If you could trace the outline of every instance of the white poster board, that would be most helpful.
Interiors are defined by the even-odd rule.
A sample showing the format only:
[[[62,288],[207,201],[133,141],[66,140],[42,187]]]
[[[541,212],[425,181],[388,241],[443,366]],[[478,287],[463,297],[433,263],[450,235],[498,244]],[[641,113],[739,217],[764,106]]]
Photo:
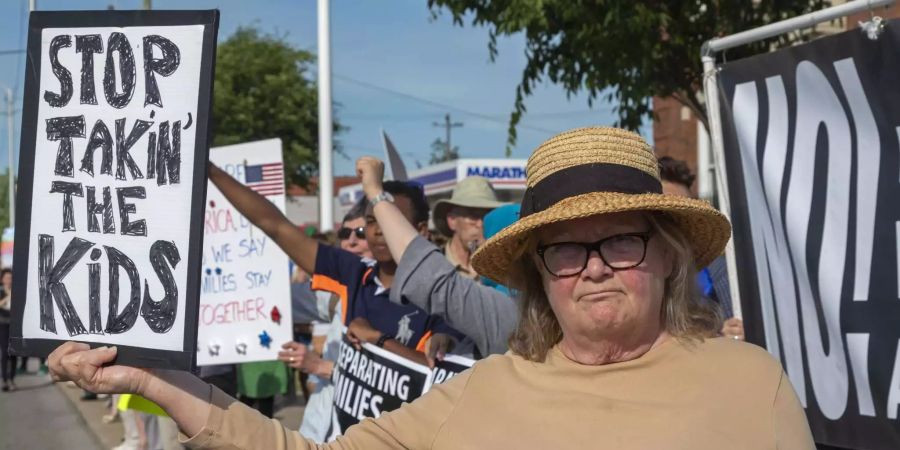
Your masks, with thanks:
[[[289,258],[273,241],[238,212],[211,182],[208,186],[204,230],[204,237],[197,359],[199,365],[229,364],[277,359],[277,354],[282,344],[292,340]],[[228,174],[261,194],[284,213],[285,207],[284,177],[281,141],[277,139],[254,142],[210,149],[210,160]]]
[[[193,356],[198,284],[190,272],[198,267],[212,71],[218,12],[114,13],[107,12],[37,13],[31,15],[18,199],[20,214],[17,221],[13,348],[17,353],[44,355],[65,339],[119,346],[119,362],[147,366],[190,368]]]

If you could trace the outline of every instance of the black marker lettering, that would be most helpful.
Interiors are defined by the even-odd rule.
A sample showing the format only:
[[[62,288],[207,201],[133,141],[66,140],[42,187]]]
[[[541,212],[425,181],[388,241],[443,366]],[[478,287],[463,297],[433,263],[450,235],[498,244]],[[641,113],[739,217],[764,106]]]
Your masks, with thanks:
[[[118,334],[126,332],[132,328],[138,316],[140,305],[140,278],[136,266],[130,258],[118,250],[112,247],[104,246],[109,263],[109,310],[106,330],[107,334]],[[129,279],[130,285],[130,293],[128,302],[120,314],[118,314],[119,292],[119,267],[124,268]]]
[[[126,164],[133,179],[138,179],[143,178],[143,175],[131,156],[129,152],[130,150],[151,126],[154,122],[144,121],[139,119],[135,121],[127,138],[124,137],[125,118],[115,120],[116,140],[116,158],[117,164],[115,177],[120,180],[126,180],[125,167]]]
[[[87,333],[75,310],[63,281],[65,277],[86,252],[95,244],[76,237],[70,241],[59,260],[54,263],[54,236],[40,234],[38,243],[39,249],[38,262],[39,266],[38,270],[40,315],[40,329],[56,334],[56,330],[53,305],[55,299],[56,305],[60,310],[63,321],[70,336]]]
[[[45,91],[44,96],[45,101],[52,107],[65,107],[71,99],[73,92],[73,82],[70,71],[59,62],[58,53],[61,48],[71,47],[71,37],[68,35],[60,35],[53,38],[50,44],[49,51],[49,56],[53,71],[60,83],[60,92],[59,94],[48,91]]]
[[[101,265],[98,263],[88,263],[89,291],[89,332],[92,334],[102,334],[102,329],[100,303],[100,289]]]
[[[180,62],[180,51],[176,45],[167,38],[157,35],[150,35],[143,38],[144,65],[145,81],[146,85],[145,90],[145,101],[144,105],[152,104],[162,107],[161,98],[155,76],[155,74],[159,74],[165,77],[172,75],[179,66]],[[153,46],[157,46],[162,52],[162,57],[158,59],[153,57]]]
[[[119,209],[121,233],[122,235],[139,236],[146,236],[146,221],[142,219],[132,222],[130,221],[129,214],[137,212],[134,204],[126,202],[126,198],[133,198],[146,199],[146,193],[145,188],[141,186],[133,186],[135,187],[116,188]]]
[[[157,170],[157,184],[161,186],[166,184],[167,174],[169,184],[178,184],[180,181],[180,168],[181,158],[180,149],[181,127],[181,121],[174,122],[172,129],[172,138],[170,142],[169,137],[169,123],[166,121],[159,124],[158,154],[156,158]]]
[[[113,140],[108,128],[102,120],[97,120],[91,132],[88,144],[81,162],[80,170],[94,176],[94,165],[93,161],[95,149],[100,148],[102,151],[101,158],[101,173],[111,175],[112,159],[112,152]]]
[[[53,181],[51,187],[50,193],[63,193],[63,227],[62,231],[75,231],[76,229],[74,221],[73,204],[72,196],[84,197],[82,183],[77,183],[62,181]]]
[[[97,34],[81,35],[76,36],[76,52],[82,54],[81,77],[80,103],[97,105],[97,101],[95,93],[94,68],[94,61],[93,57],[94,53],[102,53],[103,51],[101,35]]]
[[[156,166],[156,154],[157,136],[155,132],[150,132],[148,136],[147,159],[147,179],[151,179],[155,178]]]
[[[103,80],[104,92],[107,102],[115,108],[123,108],[131,101],[135,88],[136,71],[134,57],[129,41],[123,33],[113,32],[109,38],[107,46],[107,54]],[[116,75],[113,53],[118,54],[120,65],[120,76],[123,93],[118,93],[116,89]]]
[[[51,141],[60,141],[56,159],[54,174],[61,176],[74,177],[73,160],[73,149],[72,138],[78,137],[84,138],[85,128],[84,116],[68,116],[46,119],[46,125],[47,139]]]
[[[166,333],[171,329],[176,319],[178,302],[178,289],[169,264],[174,269],[180,261],[180,256],[177,248],[174,243],[162,240],[154,242],[150,250],[150,261],[164,289],[164,295],[161,301],[154,301],[149,292],[149,284],[145,279],[144,296],[141,311],[142,316],[151,330],[157,333]]]
[[[103,203],[98,204],[96,201],[95,191],[95,187],[90,186],[86,188],[87,192],[87,208],[88,232],[100,232],[100,229],[96,214],[102,214],[103,222],[103,234],[115,234],[115,226],[111,196],[111,192],[109,187],[103,187]]]

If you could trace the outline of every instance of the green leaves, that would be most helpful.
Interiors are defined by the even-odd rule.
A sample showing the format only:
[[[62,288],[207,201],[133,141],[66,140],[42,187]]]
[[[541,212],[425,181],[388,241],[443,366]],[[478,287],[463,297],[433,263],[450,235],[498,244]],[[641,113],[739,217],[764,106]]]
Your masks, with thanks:
[[[314,57],[311,53],[293,47],[283,36],[265,35],[253,28],[240,28],[217,48],[213,111],[213,145],[217,146],[278,137],[283,141],[286,180],[303,186],[307,185],[309,177],[317,173],[318,133],[318,102],[316,85],[308,77]],[[344,129],[335,120],[334,127],[335,135]]]
[[[518,87],[510,121],[507,155],[516,142],[516,126],[526,112],[525,101],[536,84],[546,78],[561,85],[570,94],[585,92],[591,101],[607,93],[617,102],[618,126],[634,130],[640,126],[645,118],[652,116],[651,100],[653,96],[673,96],[696,112],[703,113],[698,91],[702,89],[701,45],[708,39],[749,29],[822,8],[825,0],[796,1],[774,0],[722,0],[711,2],[703,0],[643,0],[428,0],[432,12],[447,10],[458,25],[468,23],[489,28],[489,47],[492,57],[496,55],[496,37],[521,33],[525,34],[527,63]],[[783,36],[729,51],[727,57],[733,60],[809,37],[809,32],[797,35]]]

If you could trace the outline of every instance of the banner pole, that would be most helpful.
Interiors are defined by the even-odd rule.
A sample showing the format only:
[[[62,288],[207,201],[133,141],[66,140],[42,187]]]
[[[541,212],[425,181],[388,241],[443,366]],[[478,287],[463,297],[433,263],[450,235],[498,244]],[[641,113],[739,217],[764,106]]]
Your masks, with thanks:
[[[704,93],[706,102],[708,121],[710,125],[710,140],[712,149],[714,172],[719,210],[731,220],[731,210],[729,193],[727,187],[727,175],[724,164],[724,147],[722,125],[719,107],[719,94],[716,74],[717,70],[714,56],[702,56],[703,67]],[[731,298],[734,317],[742,319],[742,311],[740,297],[740,292],[738,288],[738,275],[736,265],[736,256],[734,247],[733,235],[726,245],[725,253]]]
[[[702,52],[703,56],[713,56],[717,53],[731,48],[751,43],[771,37],[795,31],[804,28],[811,28],[820,23],[829,21],[859,12],[893,4],[896,0],[854,0],[838,5],[756,28],[709,40],[704,44]]]

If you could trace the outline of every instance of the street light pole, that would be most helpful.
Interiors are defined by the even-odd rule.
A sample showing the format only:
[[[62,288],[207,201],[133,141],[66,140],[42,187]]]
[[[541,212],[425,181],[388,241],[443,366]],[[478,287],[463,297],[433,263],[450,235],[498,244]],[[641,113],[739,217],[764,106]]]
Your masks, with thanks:
[[[8,143],[8,171],[9,217],[10,221],[9,226],[11,228],[15,226],[15,182],[14,161],[14,102],[12,89],[8,87],[6,89],[7,109]]]

